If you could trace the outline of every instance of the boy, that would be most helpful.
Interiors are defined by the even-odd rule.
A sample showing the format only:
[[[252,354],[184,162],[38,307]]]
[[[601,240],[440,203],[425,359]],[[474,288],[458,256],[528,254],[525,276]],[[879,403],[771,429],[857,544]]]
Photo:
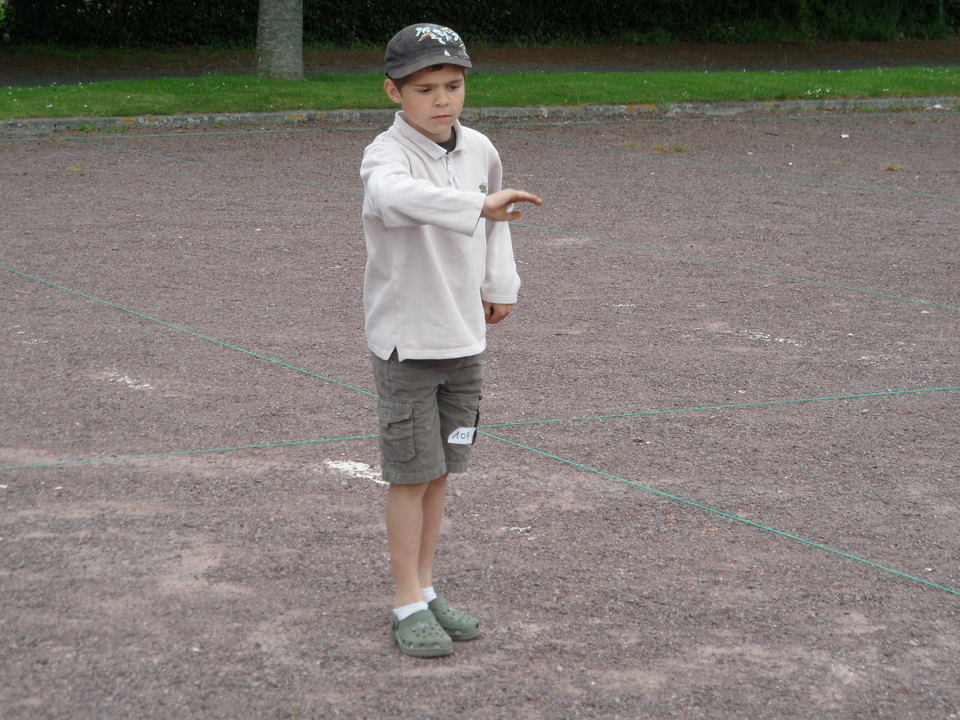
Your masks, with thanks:
[[[363,222],[368,256],[364,284],[365,330],[377,385],[382,474],[389,483],[386,520],[395,592],[390,634],[403,653],[420,657],[435,657],[452,653],[452,640],[468,640],[480,635],[480,620],[454,608],[433,590],[432,568],[442,515],[448,474],[465,472],[478,423],[481,381],[480,354],[485,348],[485,324],[496,324],[509,315],[517,299],[519,284],[507,222],[522,216],[510,206],[516,202],[543,203],[535,194],[501,188],[502,170],[498,154],[487,137],[458,123],[465,96],[465,69],[472,65],[459,35],[447,27],[424,23],[403,28],[387,45],[385,93],[401,107],[391,127],[366,148],[360,172],[365,187]]]

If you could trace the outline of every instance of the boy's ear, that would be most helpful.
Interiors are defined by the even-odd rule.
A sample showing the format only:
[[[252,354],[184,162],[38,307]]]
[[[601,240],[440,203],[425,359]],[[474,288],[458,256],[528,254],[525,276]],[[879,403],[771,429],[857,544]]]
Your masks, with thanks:
[[[384,82],[384,89],[389,98],[396,103],[402,103],[402,95],[393,80],[387,77]]]

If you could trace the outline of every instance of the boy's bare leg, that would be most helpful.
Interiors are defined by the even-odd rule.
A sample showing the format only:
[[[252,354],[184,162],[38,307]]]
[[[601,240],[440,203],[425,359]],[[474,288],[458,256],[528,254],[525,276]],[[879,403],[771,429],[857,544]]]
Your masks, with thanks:
[[[429,482],[423,500],[423,516],[418,567],[420,588],[427,588],[433,586],[432,577],[433,563],[445,505],[447,479],[448,474]]]
[[[423,601],[422,588],[430,586],[433,562],[444,506],[447,475],[433,481],[411,485],[392,484],[389,489],[387,504],[387,530],[395,587],[394,607],[399,607]]]
[[[423,523],[423,498],[427,488],[427,483],[409,485],[390,484],[388,494],[386,519],[388,540],[395,585],[394,607],[401,607],[423,600],[419,578],[419,554]]]

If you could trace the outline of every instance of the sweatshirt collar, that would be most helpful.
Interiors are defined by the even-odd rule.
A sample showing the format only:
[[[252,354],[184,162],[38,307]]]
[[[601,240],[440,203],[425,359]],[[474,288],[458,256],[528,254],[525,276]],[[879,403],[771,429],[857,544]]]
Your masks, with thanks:
[[[406,121],[403,111],[397,111],[393,125],[401,134],[434,159],[439,159],[448,153],[440,145],[428,138]],[[457,138],[456,148],[451,152],[458,152],[462,150],[463,135],[460,124],[458,119],[453,125]]]

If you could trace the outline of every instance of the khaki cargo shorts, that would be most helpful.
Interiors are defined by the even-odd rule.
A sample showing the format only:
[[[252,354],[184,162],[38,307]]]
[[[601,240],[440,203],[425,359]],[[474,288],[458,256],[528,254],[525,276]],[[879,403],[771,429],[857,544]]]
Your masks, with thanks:
[[[479,421],[479,405],[481,398],[481,355],[443,360],[397,360],[396,352],[388,361],[372,355],[373,370],[378,396],[382,476],[386,482],[400,484],[413,484],[431,481],[449,473],[466,472]]]

